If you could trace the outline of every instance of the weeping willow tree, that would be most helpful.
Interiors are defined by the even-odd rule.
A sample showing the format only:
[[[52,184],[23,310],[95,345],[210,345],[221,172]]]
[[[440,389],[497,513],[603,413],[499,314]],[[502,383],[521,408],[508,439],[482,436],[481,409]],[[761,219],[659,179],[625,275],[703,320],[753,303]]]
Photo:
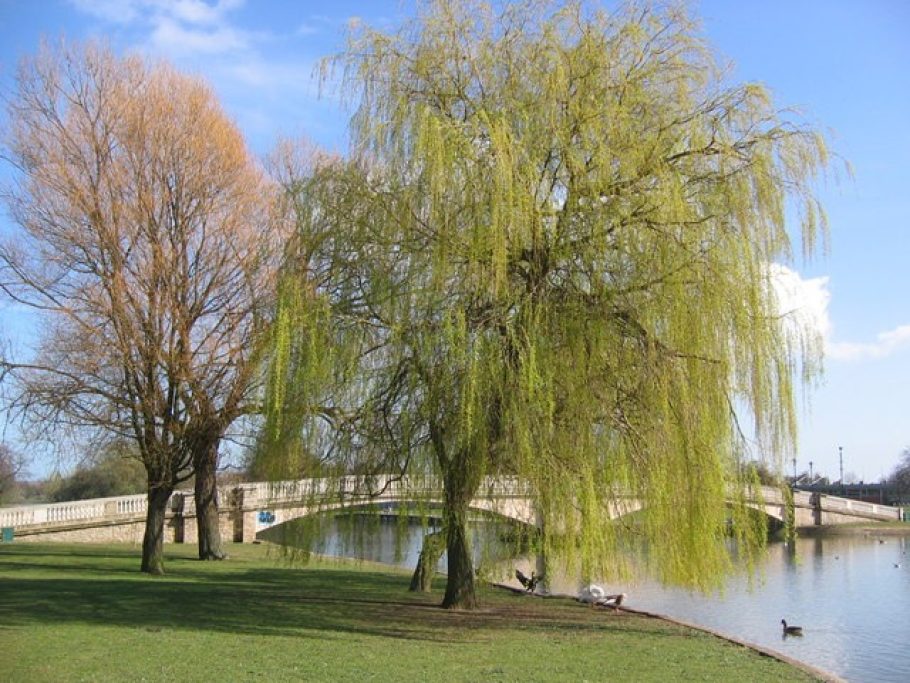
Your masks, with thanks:
[[[345,385],[346,351],[349,347],[331,326],[333,307],[351,299],[346,281],[350,234],[345,223],[331,221],[341,213],[333,202],[343,169],[339,159],[325,154],[303,140],[282,140],[268,159],[267,167],[278,188],[277,212],[291,227],[292,237],[285,246],[283,264],[277,286],[276,307],[268,345],[271,350],[266,382],[265,423],[260,435],[259,455],[252,464],[255,476],[279,479],[317,473],[323,461],[331,462],[331,456],[320,458],[320,453],[331,449],[330,435],[336,429],[340,408],[336,397]]]
[[[684,10],[631,6],[609,13],[581,4],[526,2],[495,9],[486,3],[441,0],[423,5],[418,17],[393,34],[356,26],[342,57],[345,93],[353,100],[351,180],[317,213],[347,230],[358,271],[358,306],[344,312],[372,341],[348,367],[356,411],[347,452],[372,453],[370,462],[403,472],[434,472],[443,484],[448,576],[444,607],[471,608],[477,603],[466,523],[470,500],[490,481],[517,477],[538,506],[542,553],[587,577],[611,577],[631,569],[617,549],[630,536],[654,574],[663,581],[701,588],[714,587],[733,564],[725,536],[732,527],[740,556],[753,559],[764,541],[764,525],[746,510],[751,480],[741,463],[749,442],[740,427],[744,420],[767,452],[782,453],[795,442],[794,382],[810,380],[819,371],[820,345],[814,330],[784,321],[774,295],[773,263],[793,259],[790,231],[800,235],[803,255],[812,252],[825,221],[810,184],[827,162],[823,138],[775,106],[762,86],[729,84]],[[634,525],[617,525],[610,516],[635,500],[643,506]],[[307,339],[306,325],[287,331]]]

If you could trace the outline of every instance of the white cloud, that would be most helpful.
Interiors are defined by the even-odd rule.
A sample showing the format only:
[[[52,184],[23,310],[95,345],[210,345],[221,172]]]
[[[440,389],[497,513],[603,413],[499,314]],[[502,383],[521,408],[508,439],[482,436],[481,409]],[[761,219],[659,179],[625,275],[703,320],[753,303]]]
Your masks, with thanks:
[[[910,346],[910,325],[902,325],[892,330],[880,333],[876,337],[876,341],[864,343],[842,342],[829,342],[826,347],[827,355],[835,359],[849,361],[884,358],[890,355],[902,347]]]
[[[292,61],[267,60],[255,54],[249,54],[244,60],[221,65],[217,71],[228,79],[245,87],[255,88],[262,98],[283,98],[303,96],[314,99],[318,97],[318,86],[314,78],[317,63],[303,59]]]
[[[76,8],[99,19],[116,24],[135,26],[142,30],[148,30],[150,46],[155,50],[170,55],[182,55],[194,53],[209,54],[221,54],[246,50],[256,36],[231,24],[229,14],[244,4],[244,0],[220,0],[213,4],[200,0],[70,0]]]
[[[242,6],[246,0],[220,0],[213,5],[203,0],[70,0],[71,4],[81,11],[101,19],[118,23],[129,23],[153,16],[168,16],[192,24],[215,24],[225,19],[228,13]]]
[[[123,24],[131,23],[141,15],[140,8],[141,0],[71,0],[72,5],[80,11],[100,19],[114,23]]]
[[[831,296],[828,289],[829,277],[803,279],[799,273],[783,265],[774,263],[769,268],[772,287],[777,298],[779,311],[792,326],[794,332],[802,328],[813,330],[824,339],[829,339],[832,329],[828,313],[828,306]]]
[[[151,34],[151,42],[154,48],[168,54],[200,53],[207,54],[217,54],[246,49],[249,45],[249,34],[232,28],[228,26],[220,26],[209,29],[196,29],[187,27],[169,17],[159,17],[155,23],[155,27]]]
[[[826,357],[834,360],[845,361],[856,361],[885,358],[901,348],[910,345],[910,324],[901,325],[892,330],[879,333],[873,342],[850,342],[834,340],[834,329],[828,309],[831,298],[828,277],[804,279],[799,273],[780,264],[771,264],[770,269],[770,278],[779,303],[780,312],[796,326],[808,328],[817,332],[823,341]]]
[[[158,2],[158,6],[167,11],[169,10],[172,16],[177,19],[192,24],[218,24],[227,12],[237,7],[242,3],[232,2],[219,2],[213,6],[201,0],[175,0],[177,1],[163,4]]]

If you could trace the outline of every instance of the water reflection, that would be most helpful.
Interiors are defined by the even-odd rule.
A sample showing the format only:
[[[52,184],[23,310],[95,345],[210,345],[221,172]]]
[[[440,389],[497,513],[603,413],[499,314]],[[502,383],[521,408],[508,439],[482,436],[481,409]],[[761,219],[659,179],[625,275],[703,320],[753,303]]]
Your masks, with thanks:
[[[769,549],[759,582],[750,590],[746,579],[734,577],[723,594],[706,597],[685,591],[663,588],[647,581],[635,587],[629,604],[701,624],[745,640],[768,646],[854,681],[910,682],[910,659],[905,650],[910,638],[910,574],[899,559],[906,550],[907,538],[881,539],[871,536],[799,539],[793,549],[774,543]],[[804,627],[803,638],[784,636],[780,623],[781,618]]]
[[[318,519],[296,520],[259,532],[257,537],[279,544],[305,548],[318,554],[378,562],[412,568],[416,565],[422,546],[423,537],[440,529],[438,520],[401,517],[393,515],[352,514]],[[478,521],[469,525],[473,546],[475,566],[493,574],[490,578],[503,579],[509,571],[504,563],[515,556],[514,548],[521,542],[514,536],[515,526],[507,522]],[[447,570],[447,559],[444,552],[436,568],[443,573]],[[528,563],[521,559],[522,566]]]
[[[907,537],[867,535],[798,539],[793,546],[773,542],[758,576],[751,583],[745,575],[731,578],[723,592],[708,596],[641,581],[629,586],[602,582],[608,593],[627,592],[630,607],[666,614],[693,623],[704,625],[747,641],[761,644],[854,681],[896,683],[910,681],[910,570]],[[367,534],[352,538],[350,531],[329,534],[317,550],[324,553],[415,567],[424,530],[412,524],[403,535],[395,521],[375,524]],[[497,577],[518,586],[513,574],[516,567],[528,574],[540,568],[533,557],[505,560],[510,546],[506,543],[491,552],[486,543],[475,542],[475,563],[491,568],[499,561]],[[551,576],[550,591],[575,595],[581,581]],[[785,636],[782,631],[781,618],[805,628],[803,637]],[[444,555],[438,569],[445,571]]]

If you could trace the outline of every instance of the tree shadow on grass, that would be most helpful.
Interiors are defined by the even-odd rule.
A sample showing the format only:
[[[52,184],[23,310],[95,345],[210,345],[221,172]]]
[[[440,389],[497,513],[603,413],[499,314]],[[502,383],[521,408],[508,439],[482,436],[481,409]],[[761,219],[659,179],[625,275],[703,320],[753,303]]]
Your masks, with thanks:
[[[159,630],[170,629],[215,631],[239,634],[320,637],[319,632],[363,633],[403,638],[448,639],[444,630],[422,628],[414,613],[431,609],[426,605],[397,605],[393,611],[388,603],[343,599],[327,601],[309,599],[298,591],[278,591],[235,580],[220,585],[204,584],[164,577],[142,581],[101,578],[96,580],[64,577],[47,579],[5,580],[0,603],[0,621],[8,627],[72,622],[110,626],[121,626]]]
[[[141,548],[137,546],[116,546],[108,545],[98,546],[81,544],[77,545],[62,544],[57,545],[26,543],[16,542],[16,543],[0,545],[0,561],[9,556],[32,557],[61,557],[69,559],[82,558],[104,558],[108,560],[114,558],[141,558]]]
[[[17,571],[28,572],[29,570],[68,573],[100,572],[107,574],[117,574],[132,575],[138,574],[141,561],[141,550],[127,547],[107,547],[95,549],[90,546],[50,546],[27,543],[15,543],[13,544],[0,546],[0,571],[4,572]]]
[[[439,594],[418,594],[407,592],[408,577],[404,574],[373,572],[339,566],[262,566],[244,567],[245,562],[205,563],[182,555],[172,560],[173,572],[161,577],[144,576],[137,571],[129,579],[122,576],[121,558],[132,557],[131,551],[112,553],[112,549],[81,550],[76,557],[62,549],[0,553],[0,622],[8,627],[71,623],[162,630],[209,631],[237,634],[329,638],[334,635],[357,634],[438,642],[467,642],[480,630],[516,630],[551,633],[555,630],[578,633],[596,630],[608,635],[606,615],[597,615],[569,603],[562,605],[499,596],[478,612],[454,612],[438,608]],[[628,635],[644,627],[641,621],[619,618],[612,625]],[[684,635],[675,629],[667,629],[666,635]],[[645,628],[642,632],[654,635],[654,628]]]

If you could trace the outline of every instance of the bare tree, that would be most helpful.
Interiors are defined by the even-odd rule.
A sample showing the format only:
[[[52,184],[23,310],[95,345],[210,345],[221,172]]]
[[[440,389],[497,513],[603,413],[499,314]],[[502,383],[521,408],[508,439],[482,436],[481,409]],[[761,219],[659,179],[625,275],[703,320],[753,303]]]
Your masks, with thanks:
[[[19,479],[25,468],[25,460],[21,453],[14,450],[5,443],[0,443],[0,503],[8,502],[16,490]]]
[[[14,300],[45,313],[40,347],[30,361],[6,365],[18,384],[15,404],[30,421],[91,431],[99,436],[134,439],[148,475],[148,511],[141,570],[161,574],[163,532],[167,502],[176,485],[194,472],[201,559],[222,558],[215,494],[215,475],[219,443],[232,422],[256,409],[258,339],[268,323],[276,266],[284,239],[269,205],[270,185],[250,156],[239,133],[204,82],[134,56],[120,58],[103,46],[43,48],[36,57],[23,61],[8,108],[11,126],[5,156],[19,172],[5,197],[20,231],[0,247],[0,287]]]
[[[888,480],[891,486],[902,499],[906,498],[910,492],[910,446],[904,448],[900,456],[899,462],[894,468]]]

